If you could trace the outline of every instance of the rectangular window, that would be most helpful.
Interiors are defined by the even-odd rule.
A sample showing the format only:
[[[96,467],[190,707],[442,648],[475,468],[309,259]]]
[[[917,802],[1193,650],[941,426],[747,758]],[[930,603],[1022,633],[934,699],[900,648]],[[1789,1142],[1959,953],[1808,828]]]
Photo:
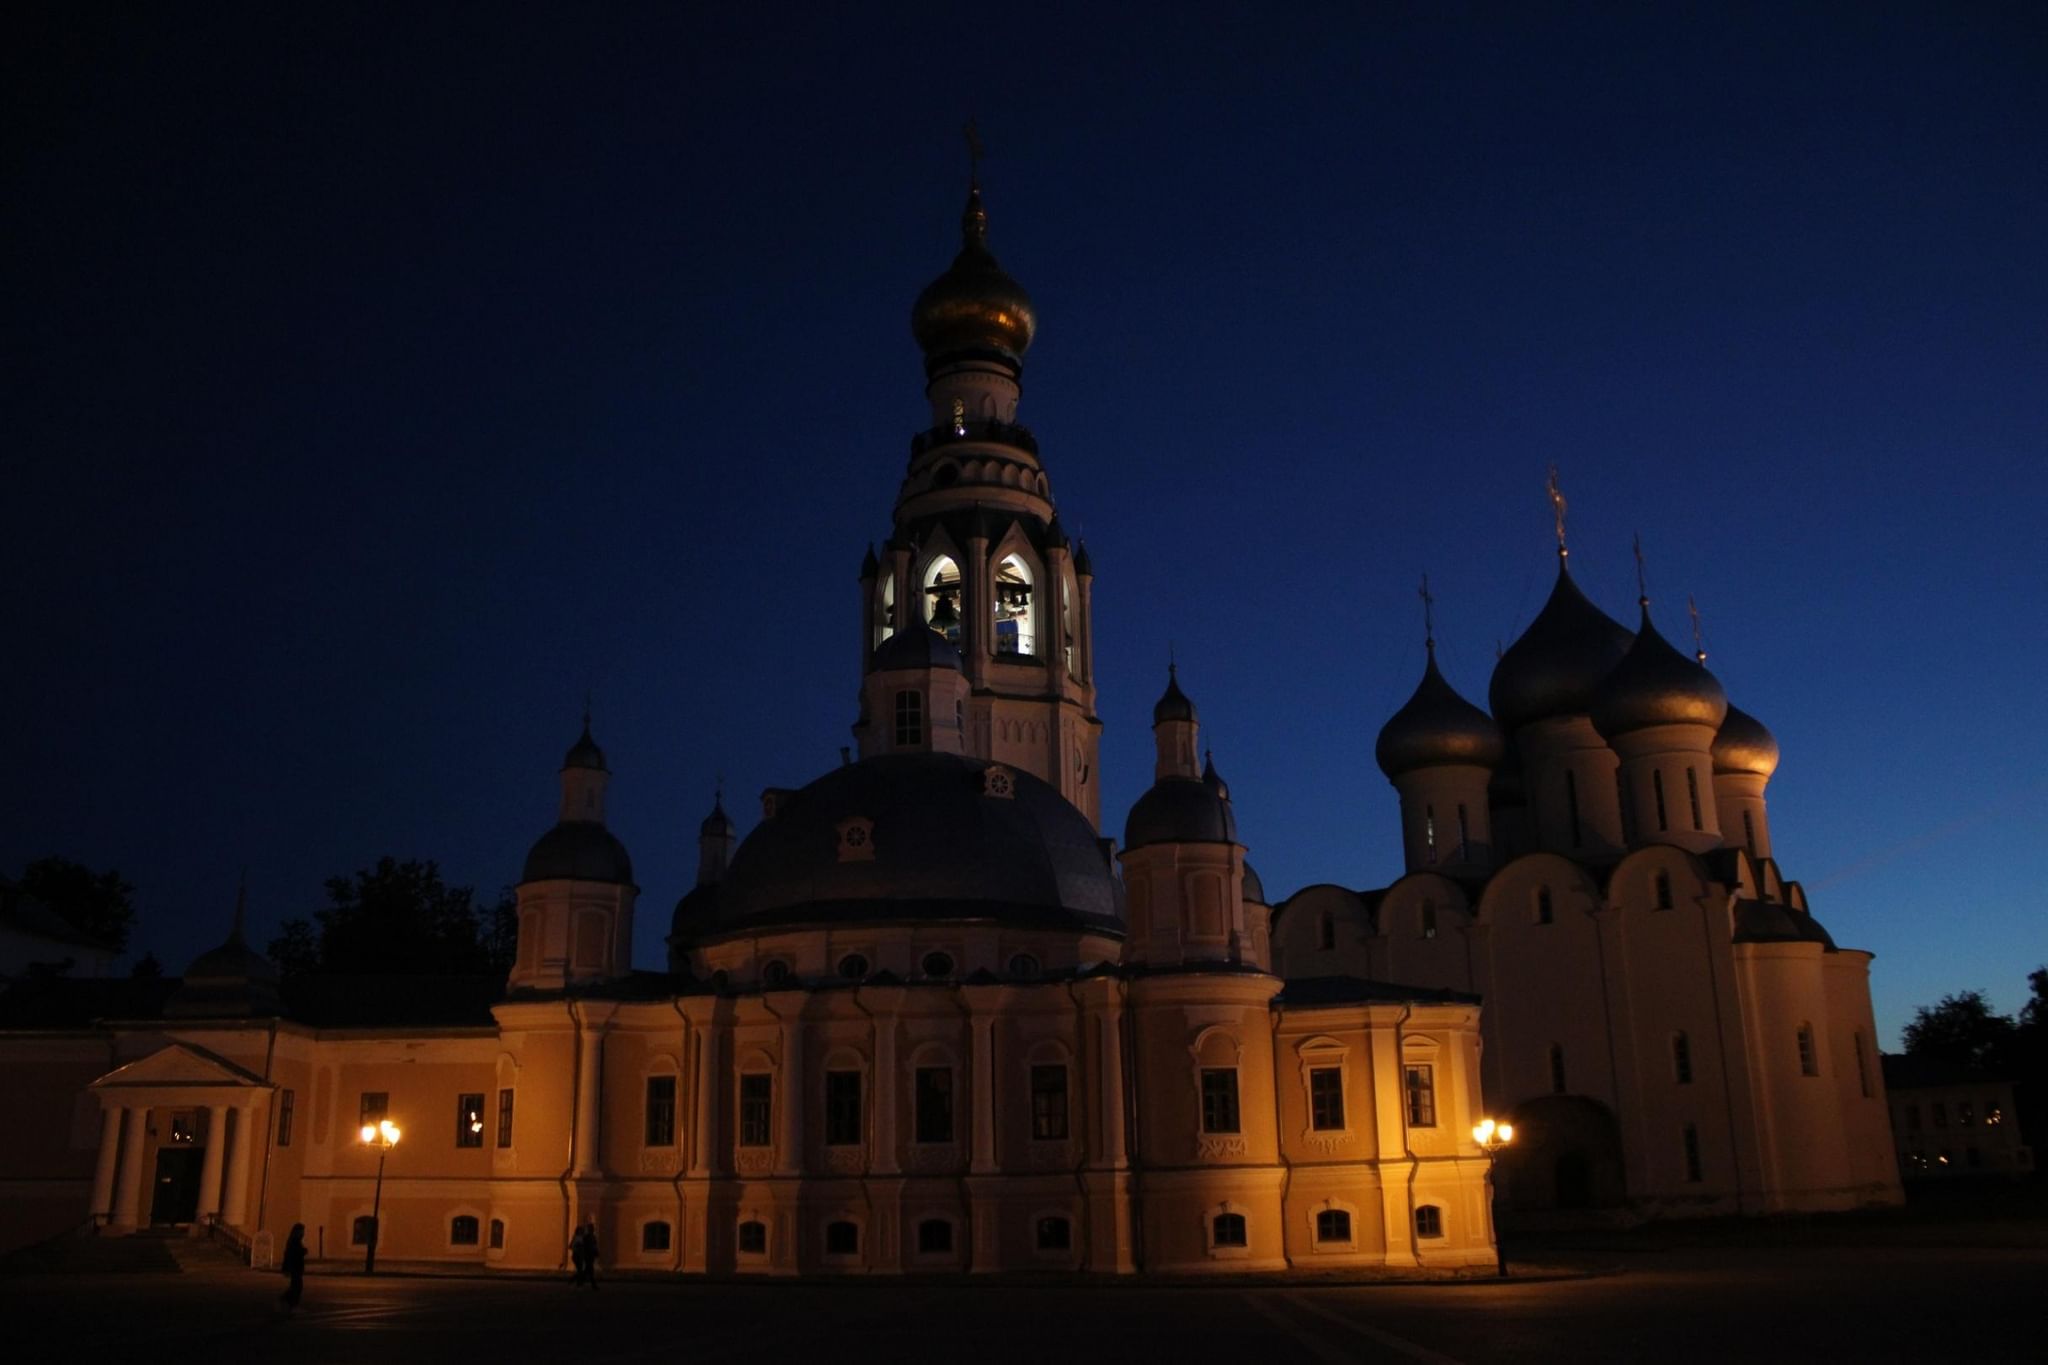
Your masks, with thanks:
[[[862,1072],[855,1070],[830,1070],[825,1073],[825,1141],[828,1145],[841,1146],[859,1145],[863,1140],[862,1089]]]
[[[1344,1101],[1342,1071],[1339,1066],[1312,1068],[1309,1073],[1309,1089],[1312,1129],[1319,1131],[1338,1131],[1345,1127]]]
[[[288,1088],[281,1091],[278,1110],[276,1146],[288,1148],[291,1144],[295,1113],[295,1091]]]
[[[502,1088],[498,1093],[498,1108],[496,1141],[499,1148],[503,1149],[512,1147],[514,1124],[514,1090],[510,1088]]]
[[[1686,776],[1692,821],[1694,830],[1703,829],[1703,819],[1698,781],[1695,768],[1688,766]]]
[[[1659,831],[1668,830],[1668,825],[1664,787],[1661,769],[1652,772],[1652,778],[1657,826]]]
[[[920,1143],[951,1143],[954,1133],[953,1108],[953,1071],[944,1067],[917,1068],[914,1077],[915,1140]]]
[[[1567,810],[1571,846],[1578,847],[1582,844],[1576,776],[1568,770],[1564,775]]]
[[[650,1147],[666,1147],[676,1145],[676,1131],[677,1077],[670,1075],[646,1077],[644,1119],[644,1145]]]
[[[745,1147],[769,1147],[772,1103],[772,1077],[766,1073],[746,1073],[739,1078],[739,1145]]]
[[[1797,1033],[1797,1044],[1801,1075],[1809,1077],[1817,1077],[1819,1072],[1814,1034],[1810,1025],[1801,1025]]]
[[[389,1104],[388,1092],[361,1092],[359,1098],[359,1127],[377,1124],[388,1116]]]
[[[1065,1140],[1068,1136],[1068,1070],[1064,1064],[1034,1065],[1030,1072],[1032,1135],[1035,1140]]]
[[[1700,1183],[1703,1178],[1703,1173],[1698,1131],[1696,1125],[1686,1124],[1683,1129],[1683,1150],[1687,1183]]]
[[[458,1096],[456,1142],[457,1148],[481,1148],[484,1144],[484,1095],[480,1093],[465,1093]]]
[[[1234,1134],[1240,1131],[1237,1069],[1232,1068],[1204,1068],[1201,1072],[1201,1125],[1203,1133]]]
[[[1536,901],[1536,923],[1546,925],[1553,923],[1554,917],[1554,906],[1551,890],[1547,887],[1539,888]]]
[[[922,697],[917,691],[903,690],[895,694],[894,705],[895,709],[894,742],[897,748],[908,748],[920,746],[923,741]]]
[[[1407,1103],[1408,1123],[1410,1127],[1436,1127],[1432,1065],[1412,1064],[1405,1067],[1405,1086]]]

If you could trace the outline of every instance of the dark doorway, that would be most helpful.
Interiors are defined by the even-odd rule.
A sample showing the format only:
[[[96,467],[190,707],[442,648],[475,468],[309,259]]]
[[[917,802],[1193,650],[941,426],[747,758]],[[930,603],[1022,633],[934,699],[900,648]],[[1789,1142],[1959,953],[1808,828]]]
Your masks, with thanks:
[[[1624,1167],[1619,1126],[1610,1110],[1598,1102],[1578,1095],[1544,1096],[1518,1105],[1510,1113],[1517,1130],[1513,1146],[1500,1158],[1503,1202],[1515,1212],[1600,1210],[1625,1204]]]
[[[155,1225],[191,1223],[196,1215],[204,1150],[190,1147],[175,1147],[158,1149],[150,1222]]]
[[[1591,1164],[1584,1152],[1575,1150],[1564,1153],[1557,1158],[1554,1169],[1555,1189],[1555,1206],[1560,1209],[1583,1209],[1593,1206],[1593,1185]]]

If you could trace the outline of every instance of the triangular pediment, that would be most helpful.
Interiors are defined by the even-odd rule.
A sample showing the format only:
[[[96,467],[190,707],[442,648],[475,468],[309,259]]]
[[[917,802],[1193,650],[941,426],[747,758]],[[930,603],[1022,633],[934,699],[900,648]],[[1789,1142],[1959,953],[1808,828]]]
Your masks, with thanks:
[[[183,1042],[172,1042],[155,1052],[119,1067],[91,1082],[91,1089],[176,1086],[197,1087],[257,1087],[265,1084],[259,1076],[205,1050]]]

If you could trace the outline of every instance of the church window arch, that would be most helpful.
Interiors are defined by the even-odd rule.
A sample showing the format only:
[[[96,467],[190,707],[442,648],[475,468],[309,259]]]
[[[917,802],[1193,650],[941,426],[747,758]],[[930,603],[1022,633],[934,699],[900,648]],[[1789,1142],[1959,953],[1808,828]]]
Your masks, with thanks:
[[[1668,830],[1668,821],[1662,770],[1654,770],[1652,774],[1652,781],[1657,827],[1660,832]]]
[[[1224,1258],[1245,1257],[1248,1253],[1248,1220],[1246,1207],[1233,1201],[1225,1201],[1206,1210],[1204,1216],[1204,1229],[1208,1253],[1213,1257]]]
[[[1813,1028],[1810,1023],[1801,1023],[1797,1031],[1797,1046],[1801,1075],[1808,1077],[1816,1077],[1820,1074],[1818,1062],[1816,1041]]]
[[[475,1248],[481,1243],[481,1220],[474,1214],[462,1213],[451,1217],[448,1226],[448,1245],[452,1248]]]
[[[1426,1204],[1418,1207],[1415,1212],[1416,1233],[1419,1238],[1440,1238],[1444,1236],[1443,1217],[1441,1206]]]
[[[894,721],[893,735],[894,747],[898,749],[910,749],[922,746],[924,739],[924,710],[922,694],[913,689],[904,689],[896,692],[893,699]]]
[[[1318,1251],[1350,1251],[1354,1246],[1354,1211],[1349,1205],[1341,1205],[1332,1200],[1326,1201],[1325,1206],[1312,1211],[1313,1244]]]
[[[769,1228],[767,1223],[757,1216],[750,1213],[737,1225],[736,1236],[737,1251],[744,1258],[758,1258],[767,1256],[769,1246]]]
[[[828,1223],[824,1230],[824,1252],[827,1258],[838,1259],[850,1259],[858,1256],[860,1251],[861,1231],[859,1222],[849,1217],[840,1217]]]
[[[1696,769],[1689,765],[1686,769],[1686,778],[1692,823],[1694,830],[1703,830],[1703,817],[1700,790]]]
[[[1582,843],[1582,837],[1576,777],[1574,773],[1568,770],[1564,774],[1564,784],[1571,846],[1577,849]]]
[[[999,655],[1034,656],[1039,652],[1039,623],[1041,607],[1036,579],[1031,567],[1021,555],[1013,553],[1004,557],[996,567],[993,597],[993,632],[994,652]]]
[[[872,643],[876,646],[892,637],[895,632],[895,617],[897,589],[894,571],[882,574],[876,588],[875,637]]]
[[[1667,910],[1674,908],[1672,884],[1669,872],[1660,870],[1653,875],[1652,884],[1654,909]]]
[[[641,1224],[640,1251],[647,1255],[660,1255],[670,1251],[672,1236],[671,1223],[662,1219],[650,1219]]]

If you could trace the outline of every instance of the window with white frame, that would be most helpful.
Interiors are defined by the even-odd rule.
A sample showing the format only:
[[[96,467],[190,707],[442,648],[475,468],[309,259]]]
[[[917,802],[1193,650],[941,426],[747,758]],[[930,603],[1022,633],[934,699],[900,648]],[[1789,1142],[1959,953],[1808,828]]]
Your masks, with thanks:
[[[1352,1222],[1350,1213],[1344,1209],[1328,1208],[1316,1212],[1315,1220],[1315,1239],[1318,1244],[1342,1244],[1349,1245],[1352,1241]]]
[[[1068,1136],[1068,1068],[1062,1063],[1032,1065],[1030,1069],[1032,1139],[1039,1141],[1065,1140]]]
[[[1311,1067],[1308,1074],[1311,1126],[1314,1131],[1342,1131],[1345,1126],[1345,1120],[1342,1067],[1335,1065]]]
[[[1409,1063],[1404,1068],[1408,1123],[1411,1128],[1431,1128],[1437,1126],[1433,1071],[1433,1065],[1420,1063]]]
[[[480,1240],[480,1221],[476,1216],[464,1214],[451,1218],[449,1226],[449,1245],[460,1247],[476,1247]]]
[[[739,1145],[743,1147],[765,1147],[770,1145],[773,1079],[771,1075],[761,1072],[749,1072],[739,1076]]]
[[[1200,1071],[1202,1132],[1210,1134],[1237,1134],[1240,1130],[1238,1075],[1236,1067],[1204,1067]]]
[[[1444,1236],[1442,1210],[1438,1205],[1422,1205],[1417,1208],[1415,1214],[1415,1224],[1418,1237],[1425,1238],[1439,1238]]]
[[[1214,1215],[1211,1220],[1211,1241],[1214,1248],[1245,1248],[1248,1243],[1248,1228],[1245,1215],[1235,1212],[1223,1212]]]
[[[652,1220],[641,1225],[641,1249],[643,1253],[664,1253],[669,1251],[671,1246],[671,1226],[667,1221]]]

